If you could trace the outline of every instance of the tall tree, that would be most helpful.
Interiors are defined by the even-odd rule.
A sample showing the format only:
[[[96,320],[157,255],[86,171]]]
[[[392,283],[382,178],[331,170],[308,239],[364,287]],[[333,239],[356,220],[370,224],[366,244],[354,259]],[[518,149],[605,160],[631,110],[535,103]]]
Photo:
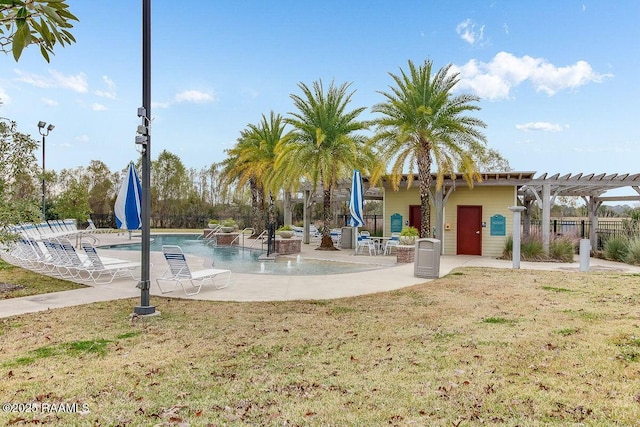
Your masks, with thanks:
[[[163,149],[156,161],[152,161],[151,166],[152,179],[151,182],[151,191],[155,204],[155,209],[156,213],[165,214],[175,213],[179,209],[180,201],[187,197],[188,191],[192,185],[189,180],[186,168],[178,156]]]
[[[489,147],[485,152],[481,153],[477,156],[476,162],[478,167],[478,170],[482,171],[501,172],[507,172],[513,170],[510,165],[508,160],[498,151]]]
[[[16,224],[37,221],[40,217],[40,206],[39,195],[34,184],[41,175],[34,153],[38,146],[38,142],[33,139],[28,135],[17,131],[16,122],[0,120],[0,243],[12,238],[5,227],[10,224]]]
[[[259,124],[250,124],[241,133],[236,145],[232,149],[227,150],[228,158],[223,173],[229,180],[236,181],[240,188],[248,184],[251,192],[252,214],[252,226],[257,234],[262,231],[265,218],[271,224],[275,224],[275,217],[273,195],[279,188],[280,182],[273,179],[275,170],[276,148],[279,143],[287,137],[285,130],[285,123],[281,115],[271,111],[268,119],[264,114]],[[269,194],[269,209],[267,209],[265,197]]]
[[[117,174],[112,173],[104,162],[97,160],[92,160],[86,171],[86,181],[88,185],[88,202],[90,213],[108,214],[113,212],[115,197],[115,183],[117,179]]]
[[[6,53],[12,52],[14,59],[18,61],[24,49],[33,44],[39,46],[41,54],[48,63],[50,59],[49,55],[54,53],[54,46],[58,43],[62,46],[75,42],[75,37],[67,30],[73,27],[72,21],[79,21],[69,10],[66,0],[0,0],[0,50]]]
[[[405,167],[409,169],[409,186],[417,164],[420,191],[421,209],[421,237],[431,236],[431,225],[429,193],[432,184],[431,169],[435,162],[437,173],[436,187],[442,184],[445,175],[462,172],[470,186],[480,177],[477,171],[476,158],[484,152],[486,138],[480,129],[487,126],[482,120],[464,114],[481,109],[474,104],[480,98],[468,94],[454,95],[452,91],[459,80],[458,73],[450,72],[451,65],[447,65],[432,75],[433,63],[429,60],[417,67],[409,60],[407,71],[401,69],[398,75],[389,73],[395,83],[390,92],[379,92],[386,98],[385,102],[375,105],[372,110],[382,116],[375,121],[377,126],[374,141],[379,144],[385,162],[392,162],[392,185],[397,188]]]
[[[85,223],[89,217],[90,212],[89,203],[89,189],[86,171],[81,167],[71,169],[64,169],[60,171],[57,184],[63,190],[55,197],[54,204],[52,209],[57,217],[63,219],[71,218],[76,219],[79,224]]]
[[[354,168],[366,168],[370,159],[365,137],[357,132],[366,130],[368,126],[366,122],[358,120],[358,116],[364,111],[365,107],[347,110],[355,92],[348,92],[350,84],[346,83],[336,87],[333,82],[325,91],[322,81],[318,80],[309,87],[303,83],[298,84],[302,95],[291,94],[291,98],[297,111],[291,113],[286,120],[294,129],[289,137],[280,144],[276,161],[276,168],[279,174],[294,179],[308,179],[315,189],[320,184],[323,192],[323,202],[322,215],[323,219],[321,249],[335,249],[330,234],[332,193],[339,179],[349,177]]]

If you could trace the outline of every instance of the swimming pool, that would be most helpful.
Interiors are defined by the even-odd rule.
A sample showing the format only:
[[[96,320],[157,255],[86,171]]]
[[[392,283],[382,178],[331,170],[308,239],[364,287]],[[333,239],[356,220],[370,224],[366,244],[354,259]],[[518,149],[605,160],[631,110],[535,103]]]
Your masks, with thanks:
[[[185,253],[199,256],[207,260],[206,265],[210,267],[213,263],[214,267],[227,269],[239,273],[304,276],[305,275],[322,275],[352,273],[382,268],[382,266],[377,265],[298,258],[297,256],[281,256],[275,261],[260,261],[258,257],[266,252],[259,249],[251,249],[234,246],[215,246],[208,244],[197,235],[183,234],[177,235],[165,234],[151,235],[152,240],[150,246],[151,251],[162,251],[162,245],[179,245]],[[105,249],[141,251],[141,243],[101,246]]]

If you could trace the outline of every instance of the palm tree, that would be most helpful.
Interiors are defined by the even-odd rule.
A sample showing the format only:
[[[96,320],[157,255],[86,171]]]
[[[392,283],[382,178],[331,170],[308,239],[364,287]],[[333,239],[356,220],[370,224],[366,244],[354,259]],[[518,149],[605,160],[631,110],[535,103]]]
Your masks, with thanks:
[[[332,82],[326,91],[321,80],[314,82],[311,88],[303,83],[298,84],[302,95],[290,95],[297,110],[285,120],[295,128],[278,148],[276,167],[279,175],[298,180],[306,179],[316,188],[320,183],[323,193],[323,205],[322,212],[323,224],[321,231],[323,236],[320,249],[335,249],[330,236],[331,210],[331,195],[339,179],[349,177],[355,167],[365,168],[369,159],[365,137],[355,132],[367,129],[367,122],[357,120],[358,116],[366,109],[362,107],[346,111],[354,92],[347,92],[351,84],[345,83],[337,87]]]
[[[451,91],[459,80],[458,73],[450,73],[451,64],[443,67],[432,76],[432,62],[429,60],[417,68],[410,60],[408,73],[401,69],[399,75],[389,73],[397,86],[391,88],[391,92],[379,92],[386,98],[385,102],[375,105],[371,111],[383,114],[376,122],[376,133],[373,139],[378,145],[386,162],[392,161],[392,184],[397,190],[405,165],[409,167],[408,183],[410,187],[416,164],[420,188],[421,212],[421,236],[426,237],[431,235],[431,225],[429,193],[432,182],[431,169],[434,162],[437,169],[436,187],[440,188],[445,176],[459,172],[463,173],[469,185],[473,186],[473,180],[480,180],[475,160],[485,152],[486,137],[478,128],[486,128],[486,123],[464,113],[481,109],[472,103],[479,101],[478,97],[466,94],[454,96]]]
[[[274,175],[275,153],[275,148],[280,141],[286,137],[284,120],[280,114],[276,114],[272,111],[268,119],[263,113],[261,122],[257,125],[251,123],[241,133],[236,145],[231,149],[227,150],[228,157],[224,163],[223,175],[227,184],[236,181],[239,187],[243,187],[248,183],[251,191],[251,195],[253,212],[252,225],[256,233],[260,233],[263,229],[264,220],[267,216],[265,205],[265,195],[268,190],[270,201],[269,207],[273,207],[273,195],[276,190],[276,182],[264,178]],[[270,224],[275,223],[275,212],[270,208],[268,220]]]

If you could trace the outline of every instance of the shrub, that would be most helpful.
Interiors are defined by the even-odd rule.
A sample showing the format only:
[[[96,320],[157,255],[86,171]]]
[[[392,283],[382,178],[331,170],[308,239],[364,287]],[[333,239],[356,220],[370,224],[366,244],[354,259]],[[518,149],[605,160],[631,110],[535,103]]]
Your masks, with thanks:
[[[605,258],[609,260],[620,261],[624,261],[627,254],[629,241],[623,237],[611,237],[605,242],[604,247],[604,254]]]
[[[237,225],[236,221],[232,218],[227,218],[221,222],[221,226],[226,227],[234,227]]]
[[[212,224],[219,224],[219,221],[216,219],[212,219],[207,223]]]
[[[416,237],[420,236],[417,228],[410,226],[403,228],[400,233],[400,236]]]
[[[512,257],[513,249],[513,236],[509,235],[506,240],[505,243],[502,256],[506,259],[510,259]]]
[[[624,262],[634,265],[640,265],[640,238],[636,237],[628,241],[627,252],[624,258]]]
[[[524,260],[539,260],[544,258],[544,252],[543,248],[542,241],[534,237],[530,237],[525,239],[521,242],[521,255]]]
[[[276,230],[278,231],[291,231],[293,230],[291,226],[289,225],[283,225]]]
[[[550,242],[549,250],[549,254],[550,258],[563,262],[572,262],[574,257],[575,249],[573,242],[567,238],[556,238]]]

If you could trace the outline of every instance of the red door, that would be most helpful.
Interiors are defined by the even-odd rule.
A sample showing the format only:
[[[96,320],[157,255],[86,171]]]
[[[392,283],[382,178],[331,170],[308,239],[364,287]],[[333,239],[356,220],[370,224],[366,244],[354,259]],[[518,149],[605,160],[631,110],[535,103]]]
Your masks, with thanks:
[[[409,226],[412,226],[416,228],[420,231],[421,229],[421,206],[419,205],[410,205],[409,208]],[[423,237],[431,237],[429,236],[420,236]]]
[[[457,206],[457,254],[464,255],[482,255],[482,206]]]

